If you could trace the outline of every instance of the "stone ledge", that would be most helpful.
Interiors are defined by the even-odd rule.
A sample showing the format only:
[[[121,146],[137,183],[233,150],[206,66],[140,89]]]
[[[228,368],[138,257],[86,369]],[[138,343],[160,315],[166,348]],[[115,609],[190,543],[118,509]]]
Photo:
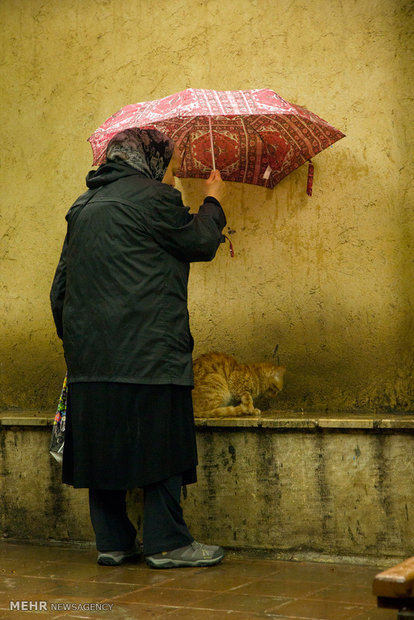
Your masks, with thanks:
[[[7,410],[0,412],[0,427],[15,426],[27,426],[31,427],[40,426],[52,426],[55,413],[50,413],[46,411],[32,410]]]
[[[263,413],[261,417],[217,418],[195,418],[196,427],[201,429],[205,428],[242,429],[307,430],[312,431],[325,429],[376,430],[385,430],[389,429],[410,431],[414,431],[414,414],[393,414],[345,413],[339,412],[328,414],[324,412],[320,414],[313,412],[277,411],[273,410]],[[18,426],[27,427],[37,427],[52,426],[55,413],[42,410],[6,410],[0,413],[0,427]]]
[[[337,413],[285,411],[270,411],[259,418],[197,420],[198,484],[190,486],[184,505],[186,517],[197,540],[213,540],[229,548],[259,549],[299,559],[305,554],[370,558],[382,563],[384,559],[414,556],[412,529],[414,498],[414,448],[413,415]],[[2,450],[0,469],[2,508],[0,512],[0,533],[16,539],[92,541],[93,537],[88,508],[87,491],[61,484],[60,466],[49,453],[51,427],[54,412],[52,408],[46,410],[4,411],[0,413]],[[133,490],[129,496],[129,507],[135,523],[142,517],[142,492]]]

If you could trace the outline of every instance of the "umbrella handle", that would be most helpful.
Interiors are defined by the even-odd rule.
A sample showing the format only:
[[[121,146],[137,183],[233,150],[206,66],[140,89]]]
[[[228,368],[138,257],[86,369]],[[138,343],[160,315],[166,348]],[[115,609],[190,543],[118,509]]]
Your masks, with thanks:
[[[234,257],[234,250],[233,245],[231,241],[228,236],[224,234],[223,236],[226,238],[229,243],[230,249],[230,256],[233,257]]]
[[[215,162],[214,148],[212,132],[211,118],[209,116],[208,118],[209,122],[210,136],[211,147],[212,161],[212,169],[214,170],[216,169]]]
[[[313,179],[314,175],[314,166],[311,160],[309,159],[308,173],[307,182],[307,195],[312,196]]]

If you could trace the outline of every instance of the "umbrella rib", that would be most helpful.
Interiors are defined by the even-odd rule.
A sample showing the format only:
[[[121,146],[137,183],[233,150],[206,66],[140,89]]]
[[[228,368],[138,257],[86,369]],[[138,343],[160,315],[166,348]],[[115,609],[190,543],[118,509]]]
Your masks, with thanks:
[[[149,110],[151,110],[152,105],[152,102],[148,102],[147,105],[142,106],[138,111],[137,109],[137,114],[135,118],[135,121],[137,124],[144,114],[145,113],[143,112],[148,113]]]
[[[293,137],[286,130],[281,123],[278,122],[276,118],[270,118],[266,115],[257,115],[268,119],[278,125],[283,132],[287,133],[288,137],[293,140],[296,146],[299,151],[298,155],[300,155],[303,159],[303,164],[309,158],[304,157],[300,150],[300,146]],[[248,123],[249,127],[255,132],[262,142],[264,148],[267,153],[269,152],[266,144],[263,138],[258,130],[249,122]]]
[[[215,159],[214,148],[212,130],[211,117],[209,115],[208,119],[209,121],[209,125],[210,141],[211,145],[212,165],[212,170],[215,170],[216,168],[215,163]]]
[[[223,115],[227,114],[222,104],[220,97],[217,96],[216,91],[209,91],[215,93],[215,98],[216,102],[220,107],[222,111]]]
[[[245,134],[246,144],[246,154],[245,152],[246,158],[245,167],[243,179],[243,182],[245,182],[247,177],[248,165],[249,160],[248,155],[248,135],[246,129],[245,122],[244,124],[244,120],[241,115],[240,118],[243,128]]]
[[[262,115],[265,119],[272,121],[288,138],[288,142],[292,141],[295,145],[297,149],[297,155],[303,158],[302,164],[308,160],[308,157],[304,156],[301,151],[301,147],[299,143],[295,139],[277,119],[276,117],[270,117],[267,115]],[[252,130],[256,132],[261,139],[265,146],[265,143],[259,132],[249,123],[249,125],[252,129]]]
[[[266,118],[276,123],[280,129],[287,133],[288,137],[293,140],[299,150],[300,150],[300,146],[293,136],[289,133],[288,133],[283,124],[279,122],[276,118],[272,118],[267,115],[262,115]],[[304,123],[302,119],[297,115],[293,115],[301,122],[304,127],[311,131],[310,127]],[[312,134],[318,141],[321,150],[324,150],[320,142],[312,131]],[[303,162],[307,161],[308,157],[303,157]],[[284,117],[288,121],[288,115],[284,115]],[[309,145],[308,148],[312,148]],[[301,152],[299,154],[303,156]]]
[[[255,132],[260,139],[262,143],[264,151],[268,154],[269,154],[269,151],[267,147],[266,143],[260,133],[260,132],[257,131],[254,126],[253,127],[249,121],[248,123],[249,127]],[[266,185],[268,184],[269,180],[268,178],[266,181]],[[258,117],[263,115],[257,115]],[[246,120],[248,119],[243,119]]]
[[[312,128],[305,124],[300,116],[297,116],[298,119],[300,123],[310,131],[315,139],[316,139],[321,150],[323,149],[322,145],[315,132],[312,131]],[[312,146],[311,143],[309,147],[313,152]]]
[[[206,93],[203,89],[203,95],[209,112],[211,116],[212,114],[212,110],[210,104],[206,95]]]
[[[252,110],[243,91],[241,91],[242,96],[245,102],[247,108],[250,114],[252,114]]]
[[[183,127],[184,127],[187,125],[194,123],[195,119],[193,118],[189,118],[189,120],[188,120],[181,125],[180,126],[180,127],[175,130],[177,131],[172,132],[171,137],[172,141],[178,132],[182,132]]]
[[[173,140],[178,132],[182,132],[183,128],[190,125],[196,125],[197,118],[191,118],[183,123],[176,131],[171,133],[171,139]],[[210,138],[212,158],[213,168],[211,169],[215,169],[215,159],[214,146],[212,134],[211,118],[210,114],[205,116],[209,122],[210,134]],[[187,146],[190,142],[190,133],[187,134],[186,144],[184,149],[183,160],[184,162],[184,157]]]
[[[190,133],[187,133],[186,138],[185,144],[181,158],[181,168],[186,168],[185,162],[185,158],[187,149],[187,147],[189,144],[190,137]],[[184,171],[185,173],[185,170]]]
[[[255,127],[249,122],[247,122],[247,123],[251,129],[255,132],[262,142],[265,149],[267,150],[265,141],[264,140],[262,136],[261,136],[259,131],[255,129]],[[247,121],[247,119],[243,119],[246,121]],[[260,116],[262,115],[257,115]]]

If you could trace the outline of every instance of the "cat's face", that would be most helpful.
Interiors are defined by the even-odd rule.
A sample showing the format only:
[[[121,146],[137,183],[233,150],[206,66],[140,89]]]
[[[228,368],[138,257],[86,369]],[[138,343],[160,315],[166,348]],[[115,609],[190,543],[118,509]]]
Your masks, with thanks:
[[[283,379],[286,369],[286,368],[282,366],[273,367],[271,373],[269,386],[266,391],[266,396],[271,397],[275,397],[282,390],[283,386]]]

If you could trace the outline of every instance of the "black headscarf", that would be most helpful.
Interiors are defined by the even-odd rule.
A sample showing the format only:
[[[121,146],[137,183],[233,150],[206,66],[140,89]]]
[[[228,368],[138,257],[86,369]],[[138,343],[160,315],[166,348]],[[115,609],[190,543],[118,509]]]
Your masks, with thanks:
[[[111,140],[108,145],[106,153],[107,161],[120,161],[126,163],[148,177],[157,180],[161,181],[163,178],[174,151],[174,143],[169,137],[157,130],[133,128],[122,131],[115,135]]]

